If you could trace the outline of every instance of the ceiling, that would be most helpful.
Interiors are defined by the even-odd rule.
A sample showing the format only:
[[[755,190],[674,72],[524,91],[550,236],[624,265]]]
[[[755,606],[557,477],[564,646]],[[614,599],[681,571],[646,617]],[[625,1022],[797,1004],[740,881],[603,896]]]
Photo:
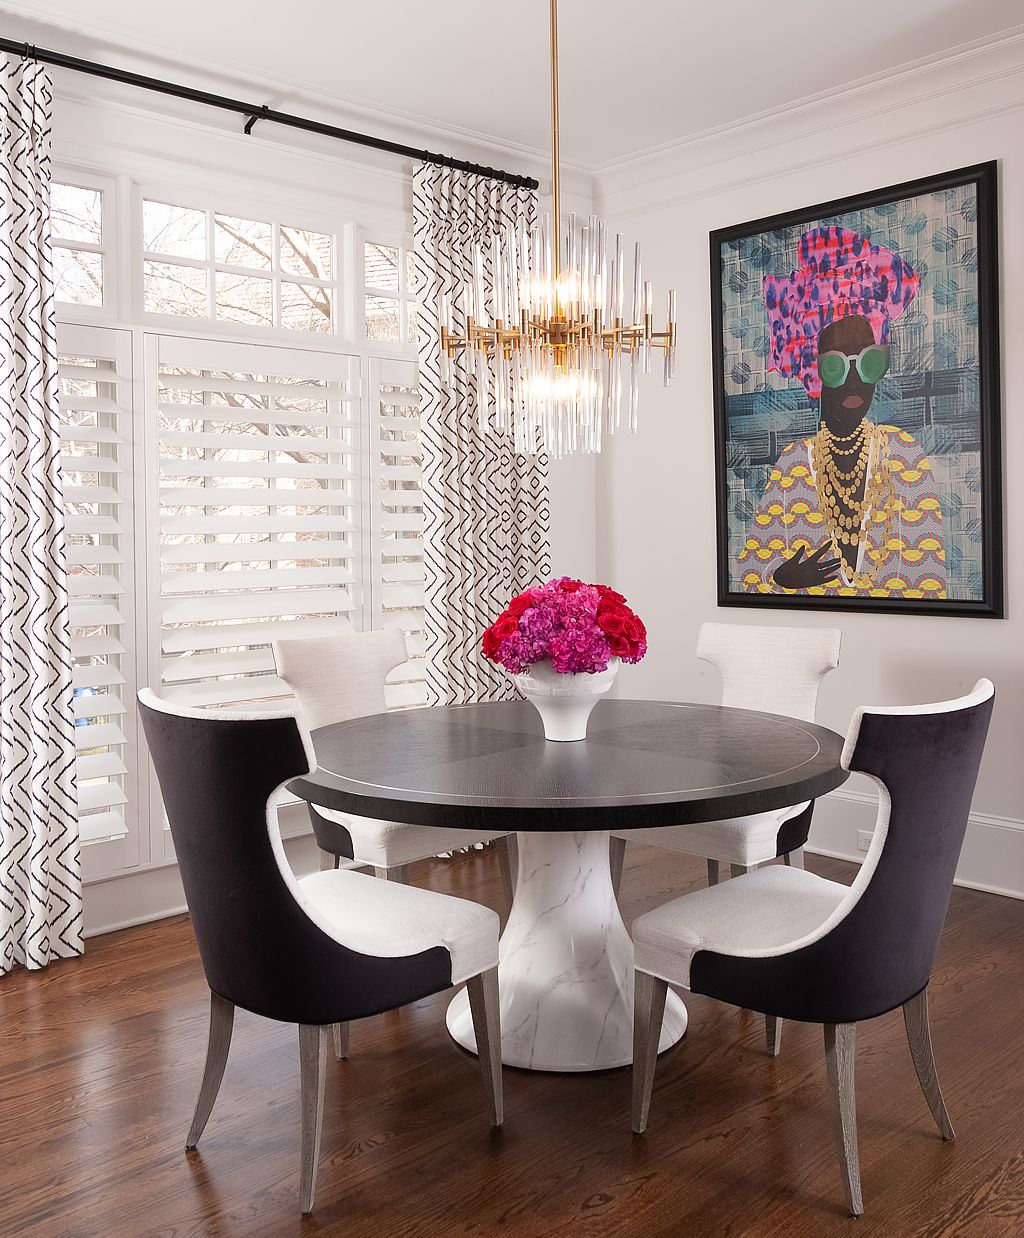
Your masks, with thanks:
[[[288,0],[148,0],[0,0],[0,34],[23,39],[24,17],[32,20],[35,43],[121,65],[129,55],[158,75],[215,85],[291,110],[312,102],[321,114],[376,115],[391,125],[438,130],[451,141],[459,137],[524,153],[548,148],[547,0],[448,0],[428,4],[418,0]],[[865,0],[854,6],[822,5],[820,0],[791,0],[775,7],[762,0],[630,0],[560,0],[560,29],[563,158],[588,170],[837,88],[1017,27],[1024,17],[1020,0]]]

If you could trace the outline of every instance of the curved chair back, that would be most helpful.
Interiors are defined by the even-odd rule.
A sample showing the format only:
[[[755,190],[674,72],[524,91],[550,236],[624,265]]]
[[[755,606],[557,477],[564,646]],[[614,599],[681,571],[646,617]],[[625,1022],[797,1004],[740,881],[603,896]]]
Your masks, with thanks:
[[[701,626],[696,656],[718,667],[723,683],[721,705],[778,714],[813,722],[819,686],[824,675],[839,665],[841,631],[832,628],[772,627],[707,622]]]
[[[826,1023],[846,1023],[871,1018],[900,1006],[926,988],[944,923],[992,711],[995,688],[984,678],[969,695],[952,701],[920,706],[858,709],[853,718],[843,755],[843,767],[870,776],[879,789],[879,811],[871,847],[854,884],[830,919],[801,941],[746,957],[698,951],[690,974],[693,990],[785,1018]]]
[[[308,905],[284,855],[277,818],[277,791],[290,779],[315,769],[315,757],[294,715],[222,714],[174,707],[146,689],[139,693],[140,714],[164,801],[192,923],[210,988],[223,998],[256,1013],[287,1022],[327,1024],[375,1014],[438,991],[451,982],[451,957],[442,947],[413,956],[378,959],[341,945]]]
[[[311,730],[337,722],[384,712],[386,708],[385,679],[390,671],[407,660],[406,640],[400,631],[373,631],[361,633],[344,631],[335,636],[306,640],[279,640],[272,644],[278,674],[292,689],[299,701],[303,719]]]

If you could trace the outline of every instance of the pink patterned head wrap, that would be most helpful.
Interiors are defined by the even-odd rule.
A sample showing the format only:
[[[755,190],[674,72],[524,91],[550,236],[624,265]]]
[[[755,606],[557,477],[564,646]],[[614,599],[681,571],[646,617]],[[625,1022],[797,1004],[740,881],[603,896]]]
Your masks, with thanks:
[[[821,386],[817,368],[818,338],[824,326],[848,316],[859,315],[869,321],[877,344],[888,344],[891,321],[899,318],[920,289],[920,277],[897,253],[883,246],[874,244],[850,229],[831,226],[812,229],[800,237],[799,268],[786,276],[765,276],[762,283],[771,336],[769,370],[800,378],[811,400],[820,398]]]

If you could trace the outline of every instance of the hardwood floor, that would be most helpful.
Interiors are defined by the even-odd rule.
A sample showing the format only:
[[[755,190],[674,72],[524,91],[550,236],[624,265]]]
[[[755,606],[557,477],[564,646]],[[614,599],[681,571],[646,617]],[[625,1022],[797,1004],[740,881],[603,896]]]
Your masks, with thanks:
[[[208,1238],[305,1235],[387,1236],[492,1235],[557,1238],[581,1235],[677,1235],[740,1238],[824,1238],[851,1233],[896,1238],[983,1237],[1024,1234],[1024,903],[960,889],[955,891],[932,986],[933,1039],[942,1086],[958,1139],[942,1143],[917,1084],[899,1012],[858,1027],[857,1084],[865,1218],[848,1218],[826,1101],[821,1028],[786,1023],[781,1056],[767,1057],[761,1017],[689,996],[690,1027],[682,1042],[659,1060],[648,1132],[630,1135],[630,1071],[570,1077],[505,1070],[505,1128],[491,1133],[476,1062],[453,1044],[443,1025],[447,994],[352,1027],[349,1061],[330,1061],[316,1211],[304,1220],[298,1213],[299,1088],[297,1030],[239,1012],[223,1088],[197,1153],[183,1151],[206,1046],[207,994],[188,920],[182,917],[90,940],[86,957],[0,980],[0,1235],[22,1238]],[[704,864],[637,846],[628,848],[622,898],[626,919],[705,879]],[[496,857],[480,852],[412,867],[411,880],[503,907]],[[849,882],[852,867],[808,855],[808,868]]]

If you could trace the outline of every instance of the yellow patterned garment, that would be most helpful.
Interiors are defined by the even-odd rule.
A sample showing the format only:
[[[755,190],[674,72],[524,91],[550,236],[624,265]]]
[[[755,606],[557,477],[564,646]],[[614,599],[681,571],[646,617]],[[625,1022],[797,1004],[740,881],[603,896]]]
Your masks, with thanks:
[[[804,590],[784,589],[775,584],[772,573],[802,545],[808,554],[829,543],[834,557],[840,558],[835,537],[819,500],[815,471],[816,437],[789,444],[777,459],[739,558],[743,591],[758,593],[808,594],[813,596],[924,599],[946,599],[947,583],[941,507],[929,463],[912,434],[887,425],[872,427],[872,445],[867,469],[878,498],[864,510],[856,571],[849,575],[845,562],[833,580]]]

